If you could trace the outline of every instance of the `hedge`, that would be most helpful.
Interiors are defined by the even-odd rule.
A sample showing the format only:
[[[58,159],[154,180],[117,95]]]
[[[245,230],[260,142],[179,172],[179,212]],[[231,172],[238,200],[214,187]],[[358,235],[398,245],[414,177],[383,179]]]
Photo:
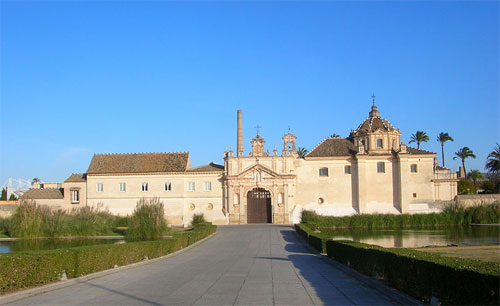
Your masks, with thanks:
[[[88,246],[33,252],[6,254],[0,254],[0,294],[3,294],[26,288],[43,285],[60,280],[64,274],[69,278],[73,278],[96,272],[145,260],[160,257],[175,252],[208,236],[216,231],[216,225],[202,225],[191,231],[175,236],[171,239],[154,241],[134,242],[116,245],[102,245]]]
[[[322,253],[326,253],[326,241],[328,240],[317,235],[315,235],[314,231],[304,224],[296,224],[295,227],[296,228],[296,232],[300,235],[315,249],[319,252]]]
[[[378,278],[389,285],[414,297],[425,303],[429,303],[433,296],[437,298],[441,304],[489,304],[496,305],[500,304],[499,296],[500,280],[499,274],[500,270],[500,263],[485,262],[476,260],[440,256],[440,255],[402,248],[388,249],[382,247],[349,241],[326,241],[327,256],[346,265],[366,275]]]

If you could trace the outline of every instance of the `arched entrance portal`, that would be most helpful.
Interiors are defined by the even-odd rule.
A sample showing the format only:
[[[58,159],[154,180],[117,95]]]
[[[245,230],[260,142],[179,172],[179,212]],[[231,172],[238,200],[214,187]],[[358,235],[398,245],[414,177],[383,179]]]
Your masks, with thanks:
[[[271,193],[263,188],[255,188],[248,192],[247,199],[247,223],[272,223]]]

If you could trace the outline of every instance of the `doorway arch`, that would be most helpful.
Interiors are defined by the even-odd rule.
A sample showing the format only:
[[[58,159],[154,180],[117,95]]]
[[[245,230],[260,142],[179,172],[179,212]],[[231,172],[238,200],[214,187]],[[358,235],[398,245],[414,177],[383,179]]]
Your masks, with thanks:
[[[271,193],[267,190],[263,188],[254,188],[248,192],[247,197],[247,223],[272,223],[272,214],[271,197]]]

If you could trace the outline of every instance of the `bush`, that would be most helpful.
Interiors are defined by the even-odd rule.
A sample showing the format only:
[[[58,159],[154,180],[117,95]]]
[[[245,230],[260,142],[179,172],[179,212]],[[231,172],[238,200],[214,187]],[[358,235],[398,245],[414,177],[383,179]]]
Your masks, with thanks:
[[[70,234],[78,236],[95,236],[101,234],[109,234],[113,232],[115,222],[115,218],[107,209],[103,209],[100,204],[96,207],[86,206],[72,209],[71,211]]]
[[[319,234],[315,234],[314,232],[308,225],[304,224],[296,224],[295,227],[297,233],[301,236],[315,249],[319,252],[322,253],[326,253],[326,244],[327,238],[322,238]]]
[[[154,240],[161,239],[167,231],[167,225],[164,218],[164,211],[163,204],[157,197],[150,200],[147,200],[143,198],[138,203],[129,223],[129,226],[126,232],[127,239],[131,241],[150,240]]]
[[[381,247],[348,241],[326,241],[326,248],[328,256],[366,275],[379,278],[389,285],[410,295],[428,304],[433,296],[437,297],[442,304],[499,304],[500,272],[500,263],[484,262],[474,260],[449,257],[407,249],[386,249]]]
[[[9,231],[9,219],[0,217],[0,233],[8,233]]]
[[[492,194],[498,192],[497,187],[497,186],[493,181],[487,180],[485,181],[483,181],[480,187],[483,191],[482,193],[488,194]]]
[[[441,213],[421,214],[402,214],[398,215],[394,214],[361,214],[343,217],[325,216],[321,216],[312,211],[303,210],[301,223],[309,226],[311,230],[326,228],[332,229],[335,228],[419,228],[435,226],[464,225],[469,225],[473,223],[480,224],[491,224],[500,223],[500,203],[496,202],[491,204],[487,204],[465,208],[457,204],[448,205]]]
[[[115,267],[138,262],[142,260],[160,257],[179,250],[216,232],[216,226],[210,225],[204,225],[171,239],[154,241],[138,242],[132,242],[119,245],[97,245],[45,251],[7,254],[0,254],[0,293],[5,293],[58,281],[64,273],[70,278],[77,277]]]
[[[460,180],[458,183],[458,193],[461,194],[476,194],[477,192],[477,190],[473,183],[474,182],[472,182],[468,180]]]
[[[198,213],[200,214],[194,214],[192,220],[191,224],[192,226],[196,226],[208,223],[205,218],[203,213]]]

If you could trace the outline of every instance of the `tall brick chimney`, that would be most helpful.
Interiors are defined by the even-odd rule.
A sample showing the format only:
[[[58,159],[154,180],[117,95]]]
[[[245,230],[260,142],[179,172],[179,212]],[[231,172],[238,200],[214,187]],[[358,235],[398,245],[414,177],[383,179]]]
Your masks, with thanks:
[[[244,156],[243,138],[242,123],[242,112],[243,111],[239,110],[237,112],[237,157]]]

